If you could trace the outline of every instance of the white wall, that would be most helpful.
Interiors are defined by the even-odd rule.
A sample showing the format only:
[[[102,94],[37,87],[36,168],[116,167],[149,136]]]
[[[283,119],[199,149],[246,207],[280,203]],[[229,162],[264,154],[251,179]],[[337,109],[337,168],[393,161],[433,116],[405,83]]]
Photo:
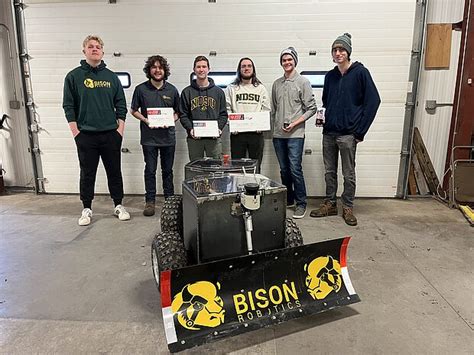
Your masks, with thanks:
[[[7,113],[11,118],[6,120],[4,124],[4,129],[0,129],[0,161],[2,161],[4,172],[4,182],[6,186],[34,187],[34,178],[31,157],[29,150],[27,122],[22,89],[19,79],[20,78],[16,39],[11,1],[0,1],[0,24],[0,47],[0,117]],[[21,109],[11,109],[9,102],[15,99],[15,92],[17,100],[21,101]],[[10,36],[12,54],[10,52],[8,41]],[[13,56],[13,72],[10,60],[10,56]]]
[[[93,2],[46,4],[30,1],[25,13],[29,51],[32,57],[31,66],[35,97],[43,128],[40,137],[44,174],[47,179],[46,190],[50,192],[78,192],[78,166],[74,143],[68,130],[61,106],[63,78],[81,59],[81,44],[84,37],[91,33],[99,34],[105,41],[105,61],[114,71],[128,71],[132,76],[132,87],[125,91],[129,104],[134,86],[145,80],[142,69],[146,56],[160,54],[167,57],[171,65],[170,81],[181,90],[187,85],[194,57],[201,54],[207,55],[211,50],[218,52],[216,57],[210,57],[212,70],[234,70],[241,56],[249,56],[254,59],[259,77],[270,91],[272,82],[283,73],[279,64],[279,52],[291,44],[299,53],[299,70],[327,70],[333,67],[330,55],[330,45],[337,36],[347,31],[353,34],[353,59],[363,62],[370,70],[382,97],[382,104],[376,119],[364,142],[359,146],[357,161],[358,196],[395,196],[396,189],[415,6],[415,0],[373,1],[330,1],[302,0],[294,2],[282,1],[241,1],[221,0],[210,4],[206,0],[182,1],[143,1],[120,0],[115,5]],[[139,142],[138,121],[129,115],[124,144],[132,153],[122,155],[126,193],[143,193],[143,160]],[[309,195],[324,195],[324,172],[321,153],[321,128],[314,127],[314,118],[307,123],[306,148],[313,149],[313,154],[304,156],[304,171]],[[178,140],[175,164],[175,182],[177,186],[183,175],[183,166],[188,161],[184,130],[180,128],[177,135]],[[274,178],[279,178],[279,171],[271,141],[267,139],[262,172]],[[103,169],[97,184],[97,191],[107,192]],[[309,56],[309,50],[317,50],[317,56]],[[113,57],[112,52],[122,52],[121,57]],[[320,105],[320,92],[315,92]]]

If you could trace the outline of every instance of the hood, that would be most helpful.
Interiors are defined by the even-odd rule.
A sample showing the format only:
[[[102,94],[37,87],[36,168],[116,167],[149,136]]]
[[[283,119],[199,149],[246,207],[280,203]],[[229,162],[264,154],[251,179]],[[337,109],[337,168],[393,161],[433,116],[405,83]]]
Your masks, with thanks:
[[[346,75],[350,72],[354,70],[358,69],[362,67],[364,67],[363,64],[357,61],[355,62],[353,62],[349,68],[346,73]],[[338,67],[337,64],[334,68],[335,71],[339,73]]]
[[[80,62],[81,68],[87,72],[97,72],[102,70],[106,68],[106,65],[104,61],[102,60],[100,64],[96,67],[93,67],[88,64],[86,60],[81,60]]]
[[[195,89],[199,91],[206,91],[210,89],[215,86],[213,79],[208,77],[209,85],[206,87],[199,87],[196,79],[193,79],[191,82],[191,86]]]
[[[358,69],[360,67],[364,67],[362,63],[355,61],[357,62],[351,63],[353,64],[349,67],[348,72],[352,70]]]

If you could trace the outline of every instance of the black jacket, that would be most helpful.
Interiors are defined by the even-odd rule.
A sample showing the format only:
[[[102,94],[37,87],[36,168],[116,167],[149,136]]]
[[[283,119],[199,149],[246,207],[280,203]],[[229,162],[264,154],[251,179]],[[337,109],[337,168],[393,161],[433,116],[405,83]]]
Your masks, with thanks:
[[[184,128],[189,132],[193,127],[192,121],[199,120],[217,120],[219,129],[222,130],[226,124],[228,117],[226,107],[225,95],[222,89],[216,86],[211,78],[208,78],[209,84],[206,88],[201,88],[197,85],[196,80],[193,80],[190,86],[186,87],[182,92],[180,98],[180,121]]]
[[[354,62],[343,76],[337,66],[326,74],[324,84],[322,99],[323,105],[326,109],[325,116],[325,122],[323,130],[323,134],[336,135],[342,135],[353,134],[356,139],[362,141],[374,119],[381,101],[379,94],[368,70],[360,62]]]

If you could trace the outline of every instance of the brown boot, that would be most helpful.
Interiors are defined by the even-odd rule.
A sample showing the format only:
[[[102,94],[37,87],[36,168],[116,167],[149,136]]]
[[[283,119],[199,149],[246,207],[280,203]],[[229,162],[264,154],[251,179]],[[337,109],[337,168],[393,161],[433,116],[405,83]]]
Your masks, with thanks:
[[[353,213],[353,209],[348,207],[343,207],[343,212],[342,216],[346,223],[347,224],[351,226],[356,226],[357,224],[357,220]]]
[[[143,210],[143,215],[146,216],[153,216],[155,213],[155,202],[151,201],[152,202],[146,202],[144,212]]]
[[[337,205],[336,204],[332,204],[331,202],[326,200],[321,204],[319,208],[311,211],[310,216],[313,217],[324,217],[333,215],[337,215],[338,213]]]

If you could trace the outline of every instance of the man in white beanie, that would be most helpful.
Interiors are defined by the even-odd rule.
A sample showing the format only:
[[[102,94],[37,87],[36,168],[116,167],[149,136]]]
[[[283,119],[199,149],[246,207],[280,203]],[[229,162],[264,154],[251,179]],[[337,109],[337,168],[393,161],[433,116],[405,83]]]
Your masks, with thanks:
[[[302,159],[305,136],[305,122],[316,113],[317,107],[309,80],[298,73],[296,69],[298,62],[298,56],[296,50],[292,47],[288,47],[280,53],[280,63],[285,73],[272,84],[272,109],[271,114],[273,133],[273,143],[279,163],[282,182],[287,188],[287,206],[291,207],[295,204],[293,218],[304,218],[306,211],[306,190],[302,167]]]

